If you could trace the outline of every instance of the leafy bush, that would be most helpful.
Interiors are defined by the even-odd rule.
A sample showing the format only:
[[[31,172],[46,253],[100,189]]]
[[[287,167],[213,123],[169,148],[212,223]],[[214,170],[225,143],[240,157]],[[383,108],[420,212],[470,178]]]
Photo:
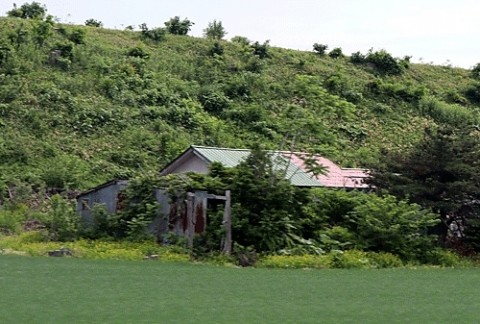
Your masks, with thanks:
[[[442,123],[456,125],[463,125],[475,122],[478,118],[474,112],[466,108],[459,105],[453,104],[448,104],[437,99],[433,97],[429,96],[422,99],[419,103],[419,108],[422,113],[426,116],[430,116],[436,121]]]
[[[367,255],[370,262],[374,268],[393,268],[402,267],[403,263],[401,259],[397,256],[393,254],[389,253],[380,252],[378,253],[368,252]]]
[[[206,111],[216,115],[218,115],[229,106],[230,100],[220,89],[216,89],[213,87],[205,87],[200,90],[198,97],[198,99],[202,105],[205,110]]]
[[[176,35],[187,35],[194,23],[186,18],[182,20],[181,21],[179,16],[176,16],[164,23],[167,31],[171,34]]]
[[[480,63],[478,63],[471,69],[470,73],[471,77],[477,80],[480,80]]]
[[[426,264],[437,265],[444,267],[453,267],[462,265],[464,263],[458,255],[451,251],[438,248],[427,251],[421,261]]]
[[[378,79],[369,83],[368,87],[371,92],[385,101],[391,101],[393,98],[405,101],[406,102],[413,103],[417,102],[423,98],[427,93],[426,87],[419,85],[414,85],[410,83],[402,83],[386,82]]]
[[[429,211],[421,209],[420,206],[403,201],[398,201],[394,196],[389,196],[379,197],[372,194],[363,204],[355,206],[353,210],[349,213],[348,218],[352,225],[351,229],[357,236],[357,244],[366,250],[378,252],[389,252],[399,256],[406,260],[413,259],[422,251],[430,250],[433,247],[434,239],[428,236],[428,229],[432,227],[438,223],[437,216]]]
[[[129,51],[128,49],[127,55],[131,57],[137,57],[143,59],[147,59],[151,56],[150,55],[143,47],[137,47],[139,46],[132,48]]]
[[[54,195],[50,201],[50,211],[45,216],[44,222],[48,231],[50,238],[54,241],[69,241],[74,240],[77,236],[77,232],[79,221],[79,217],[75,211],[74,206],[72,205],[59,195]]]
[[[464,90],[465,95],[470,102],[474,104],[480,104],[480,82],[476,82],[466,88],[465,92]]]
[[[408,59],[401,62],[390,55],[387,51],[383,50],[373,52],[373,50],[370,50],[367,55],[363,58],[359,52],[355,53],[352,63],[368,63],[372,64],[379,73],[383,75],[397,75],[401,74],[408,65]]]
[[[344,269],[359,268],[371,268],[370,261],[366,252],[355,250],[351,250],[347,251],[333,251],[330,255],[330,264],[332,268],[340,268]]]
[[[224,49],[220,42],[214,42],[212,46],[209,50],[209,55],[214,57],[215,56],[219,56],[223,55],[224,51]]]
[[[149,39],[154,41],[157,42],[163,41],[167,32],[166,29],[162,28],[157,28],[150,30],[145,23],[144,23],[139,26],[141,30],[141,34],[144,39]]]
[[[339,58],[344,57],[343,53],[341,48],[338,47],[331,50],[328,55],[332,58],[335,59]]]
[[[351,54],[350,58],[350,62],[354,64],[362,64],[366,63],[366,56],[361,53],[362,52],[357,51],[357,52]]]
[[[231,38],[231,42],[233,43],[237,43],[241,45],[246,46],[250,45],[251,41],[246,37],[242,36],[235,36]]]
[[[261,44],[257,41],[251,45],[251,46],[253,50],[253,54],[257,56],[261,59],[269,58],[270,57],[269,50],[269,42],[268,40]]]
[[[69,33],[68,38],[69,40],[75,44],[79,45],[81,44],[85,44],[85,40],[86,32],[84,29],[76,28]]]
[[[428,234],[428,229],[438,223],[437,216],[421,208],[417,205],[398,200],[392,196],[379,196],[362,192],[320,189],[311,190],[309,202],[303,206],[306,217],[300,221],[303,237],[310,238],[320,242],[325,242],[325,249],[338,249],[353,248],[376,252],[388,252],[399,256],[406,260],[417,258],[433,247],[434,242]]]
[[[79,229],[79,235],[82,237],[92,239],[103,239],[116,237],[116,231],[118,227],[118,220],[116,216],[109,213],[108,212],[103,204],[95,204],[91,210],[92,220],[82,219],[80,220]]]
[[[88,19],[85,21],[85,25],[87,26],[100,28],[103,27],[103,23],[101,21],[91,18],[92,19]]]
[[[19,206],[12,206],[9,208],[6,206],[0,208],[0,234],[8,234],[6,235],[16,234],[21,231],[23,222],[26,220],[26,213],[28,209],[26,205],[21,205]]]

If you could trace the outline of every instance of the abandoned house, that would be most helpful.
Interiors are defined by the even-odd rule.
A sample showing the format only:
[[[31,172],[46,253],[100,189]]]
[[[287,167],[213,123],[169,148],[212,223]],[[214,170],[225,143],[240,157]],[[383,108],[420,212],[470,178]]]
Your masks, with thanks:
[[[368,171],[364,169],[350,168],[341,168],[332,161],[321,156],[298,152],[270,151],[274,169],[283,172],[285,176],[293,185],[301,187],[323,187],[353,189],[365,189],[369,186],[363,181],[369,177]],[[159,187],[154,194],[156,199],[160,206],[159,217],[150,225],[151,232],[162,233],[172,233],[187,236],[190,245],[195,233],[203,233],[208,223],[207,214],[207,200],[222,200],[224,205],[224,224],[228,234],[230,222],[230,191],[225,192],[225,196],[212,195],[204,191],[196,191],[187,193],[187,200],[180,202],[172,202],[165,191]],[[160,175],[177,174],[189,172],[208,173],[210,164],[217,161],[227,167],[234,167],[246,159],[250,155],[250,150],[197,146],[193,145],[160,171]],[[128,180],[114,180],[77,195],[77,211],[85,222],[93,222],[92,209],[95,204],[102,204],[108,213],[116,213],[123,208],[124,198],[122,191],[128,184]],[[312,162],[316,165],[321,166],[324,171],[320,174],[315,174],[308,169]],[[224,250],[229,251],[229,241],[226,237]]]

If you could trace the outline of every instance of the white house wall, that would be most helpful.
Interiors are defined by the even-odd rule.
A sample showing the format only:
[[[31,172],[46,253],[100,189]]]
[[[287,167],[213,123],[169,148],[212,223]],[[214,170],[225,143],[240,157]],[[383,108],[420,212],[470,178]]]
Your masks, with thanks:
[[[203,174],[207,174],[209,171],[209,165],[203,160],[194,154],[192,157],[188,159],[184,162],[176,167],[168,173],[179,173],[194,172]]]

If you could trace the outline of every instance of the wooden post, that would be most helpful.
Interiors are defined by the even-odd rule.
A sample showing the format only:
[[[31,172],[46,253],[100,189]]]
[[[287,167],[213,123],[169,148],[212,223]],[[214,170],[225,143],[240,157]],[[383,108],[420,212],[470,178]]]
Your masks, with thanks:
[[[188,248],[193,248],[194,225],[193,223],[194,207],[194,194],[189,192],[188,194],[187,192],[187,214],[186,212],[187,220],[187,232]]]
[[[223,253],[228,255],[231,254],[232,246],[232,234],[231,213],[231,194],[230,190],[226,190],[225,195],[225,207],[224,211],[223,224],[225,232],[225,238],[223,250]]]

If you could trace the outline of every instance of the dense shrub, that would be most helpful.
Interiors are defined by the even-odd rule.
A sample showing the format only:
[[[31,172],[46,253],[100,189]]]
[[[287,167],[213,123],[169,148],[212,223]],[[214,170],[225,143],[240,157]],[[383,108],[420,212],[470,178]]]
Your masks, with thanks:
[[[429,211],[421,209],[419,205],[409,204],[405,201],[397,201],[396,197],[390,196],[381,197],[375,196],[370,196],[363,204],[355,206],[353,210],[347,217],[352,224],[350,230],[355,233],[357,240],[357,246],[361,246],[364,250],[379,252],[388,252],[399,256],[406,260],[417,258],[419,251],[427,251],[434,247],[434,238],[428,236],[428,230],[438,223],[437,216]]]
[[[179,16],[174,16],[176,17],[171,18],[166,22],[164,23],[166,31],[171,34],[176,35],[187,35],[194,23],[186,18],[182,20],[181,20]]]
[[[451,251],[438,248],[432,249],[426,252],[421,260],[424,264],[438,265],[444,267],[451,267],[460,266],[465,263],[459,256]]]
[[[465,93],[466,98],[471,102],[475,104],[480,104],[480,82],[476,82],[466,88],[464,93]]]
[[[150,55],[143,47],[135,47],[128,50],[127,55],[131,57],[137,57],[143,59],[147,59],[151,56]]]
[[[218,42],[214,42],[212,46],[209,50],[209,55],[214,57],[215,56],[222,56],[224,52],[224,49],[220,42],[216,41]]]
[[[433,238],[428,236],[428,229],[438,223],[436,216],[414,204],[410,204],[405,201],[399,201],[392,196],[381,196],[359,192],[348,192],[340,190],[315,189],[310,192],[310,202],[303,207],[307,216],[301,220],[303,237],[312,238],[320,242],[325,242],[331,245],[336,244],[340,249],[353,248],[377,252],[388,252],[399,256],[406,260],[419,258],[421,251],[427,251],[432,248],[434,243]],[[327,238],[334,241],[325,240]]]
[[[157,42],[163,41],[165,39],[167,31],[163,28],[159,28],[149,29],[145,23],[144,23],[139,26],[141,30],[141,34],[144,39],[148,39]]]
[[[47,212],[42,220],[44,222],[50,238],[54,241],[69,241],[73,240],[77,237],[78,233],[77,231],[79,223],[79,217],[74,208],[75,207],[59,195],[54,195],[51,199],[49,208],[49,212]]]
[[[87,26],[100,28],[103,27],[103,23],[100,21],[92,18],[85,20],[85,25]]]
[[[253,54],[257,56],[261,59],[269,58],[270,57],[269,50],[269,41],[267,40],[262,44],[257,41],[251,45],[251,47],[253,50]]]
[[[474,112],[466,108],[456,104],[448,104],[444,102],[440,101],[433,97],[424,97],[419,103],[419,108],[422,114],[432,117],[437,122],[455,125],[463,125],[475,122],[478,118]]]
[[[198,98],[203,107],[206,111],[216,115],[220,114],[224,109],[228,108],[230,103],[230,99],[219,89],[212,87],[203,87],[199,93]]]
[[[404,83],[388,82],[378,79],[377,79],[367,84],[367,87],[370,91],[374,95],[381,98],[385,101],[390,101],[393,99],[397,99],[405,101],[411,103],[415,103],[422,99],[427,93],[427,89],[423,86],[419,85],[414,85],[410,83]]]
[[[6,234],[8,235],[20,233],[22,229],[22,225],[26,218],[26,214],[28,210],[26,205],[13,206],[9,206],[8,205],[0,207],[0,234]]]
[[[355,64],[364,64],[366,61],[366,57],[361,52],[357,51],[357,52],[351,54],[350,59],[351,62]]]
[[[398,75],[402,73],[405,69],[409,67],[409,63],[410,57],[406,56],[401,60],[395,58],[385,50],[374,51],[371,49],[365,56],[359,52],[353,53],[351,54],[350,61],[355,64],[368,64],[374,68],[379,74],[384,75]]]
[[[328,49],[328,46],[323,44],[322,44],[317,43],[313,44],[313,49],[318,55],[322,56],[326,54],[326,50]]]
[[[342,49],[337,47],[337,48],[332,49],[329,53],[328,55],[332,58],[335,59],[339,58],[344,57],[342,50]]]
[[[477,63],[471,70],[470,75],[471,73],[471,77],[477,80],[480,80],[480,63]]]

